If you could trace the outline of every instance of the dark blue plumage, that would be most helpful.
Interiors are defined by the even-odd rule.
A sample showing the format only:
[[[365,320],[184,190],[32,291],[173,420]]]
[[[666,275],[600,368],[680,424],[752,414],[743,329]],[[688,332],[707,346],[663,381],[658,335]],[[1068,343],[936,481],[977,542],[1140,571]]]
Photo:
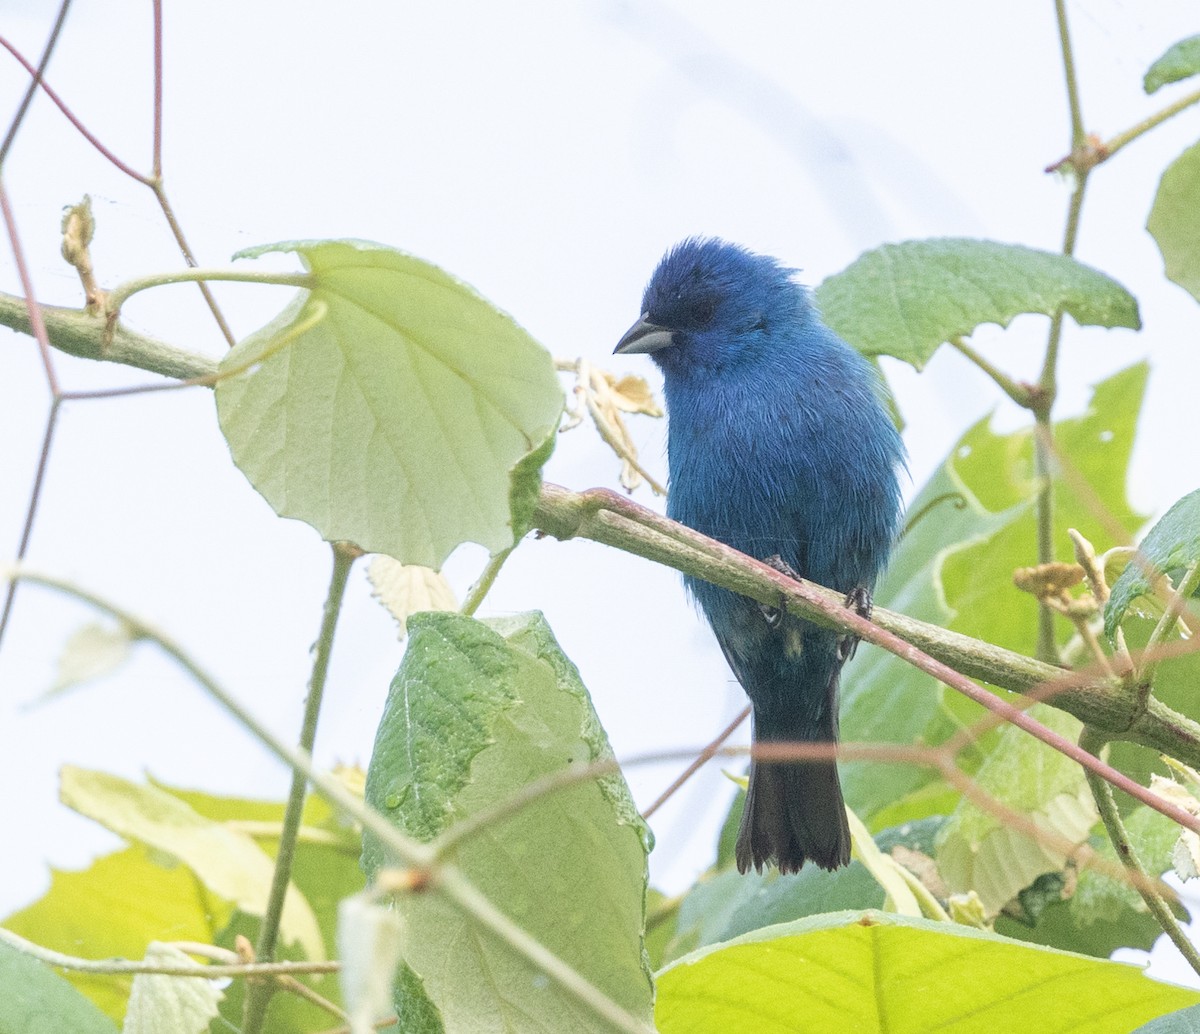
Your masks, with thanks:
[[[847,593],[872,587],[896,536],[901,508],[896,470],[903,465],[903,444],[884,406],[884,389],[873,367],[822,323],[806,292],[776,260],[715,239],[688,239],[666,253],[644,293],[641,320],[620,340],[616,352],[649,353],[662,370],[669,421],[669,516],[760,560],[776,557],[802,577]],[[693,577],[686,584],[704,611],[731,667],[753,704],[754,736],[759,741],[836,742],[838,679],[849,645],[837,635]],[[755,763],[751,765],[750,785],[736,851],[740,871],[774,862],[782,872],[797,871],[807,859],[829,870],[849,861],[850,843],[836,766],[833,762]]]

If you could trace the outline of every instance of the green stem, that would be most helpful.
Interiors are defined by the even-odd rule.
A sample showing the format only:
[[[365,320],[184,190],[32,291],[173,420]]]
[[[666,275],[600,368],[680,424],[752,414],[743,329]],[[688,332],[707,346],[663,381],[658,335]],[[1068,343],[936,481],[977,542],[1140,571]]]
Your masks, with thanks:
[[[34,943],[4,928],[0,928],[0,941],[51,966],[77,972],[110,975],[152,974],[210,979],[224,977],[255,977],[336,973],[342,968],[338,961],[259,963],[209,964],[194,963],[174,965],[119,958],[95,960],[71,956]]]
[[[150,288],[188,282],[238,282],[311,288],[315,279],[310,273],[294,274],[241,271],[226,269],[210,269],[190,268],[172,273],[156,274],[130,280],[118,285],[108,295],[106,309],[113,314],[118,313],[127,300],[134,294]]]
[[[960,337],[951,337],[948,343],[985,373],[1015,402],[1024,408],[1033,408],[1033,394],[1028,387],[1018,382],[1000,370]]]
[[[470,589],[460,609],[460,613],[466,616],[473,616],[491,588],[504,564],[516,548],[519,543],[514,544],[491,555],[480,577]]]
[[[1200,584],[1200,561],[1189,567],[1173,593],[1162,616],[1150,636],[1143,651],[1144,663],[1136,678],[1142,700],[1148,696],[1155,672],[1159,662],[1155,657],[1157,648],[1173,630],[1185,607],[1188,599]]]
[[[1053,428],[1051,415],[1057,392],[1057,363],[1064,318],[1061,310],[1052,318],[1045,357],[1033,408],[1037,425],[1035,439],[1035,465],[1040,487],[1036,500],[1037,560],[1039,564],[1052,563],[1054,558],[1054,491],[1052,473]],[[1084,148],[1086,141],[1077,78],[1064,0],[1054,1],[1070,110],[1072,153]],[[1069,207],[1062,249],[1063,255],[1073,255],[1075,248],[1090,167],[1076,168],[1076,180]],[[1053,664],[1059,660],[1054,625],[1054,612],[1042,601],[1038,614],[1037,657]]]
[[[1102,145],[1102,150],[1105,160],[1112,157],[1115,153],[1142,135],[1161,124],[1180,112],[1200,101],[1200,90],[1196,90],[1138,123],[1129,129],[1118,134]]]
[[[1175,945],[1191,968],[1200,976],[1200,954],[1184,932],[1168,904],[1155,889],[1131,842],[1115,801],[1111,785],[1088,770],[1086,776],[1106,831],[1119,858],[1130,874],[1131,880],[1161,928]],[[1080,738],[1080,745],[1090,752],[1097,753],[1106,745],[1103,738],[1085,726]]]
[[[1055,0],[1055,10],[1070,111],[1072,143],[1073,149],[1082,146],[1085,141],[1085,133],[1072,48],[1067,17],[1065,0]]]
[[[333,568],[315,652],[298,748],[311,758],[337,623],[351,567],[360,551],[333,543]],[[307,779],[299,769],[293,771],[292,783],[288,798],[276,857],[273,877],[256,947],[255,960],[261,962],[273,961],[281,919],[287,894],[306,795]],[[248,983],[244,1007],[243,1034],[259,1034],[271,996],[278,986],[272,982],[261,981]]]

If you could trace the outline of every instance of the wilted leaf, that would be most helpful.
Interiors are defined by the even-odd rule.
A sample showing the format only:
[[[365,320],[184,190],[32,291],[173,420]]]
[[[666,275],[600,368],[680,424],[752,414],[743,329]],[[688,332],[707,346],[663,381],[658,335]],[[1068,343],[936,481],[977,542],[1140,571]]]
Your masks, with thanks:
[[[413,614],[426,611],[453,611],[459,608],[450,584],[441,573],[418,565],[405,565],[391,557],[381,554],[373,557],[368,568],[368,574],[373,590],[373,595],[391,614],[397,622],[401,640],[407,633],[407,620]]]
[[[129,656],[132,640],[126,627],[122,625],[110,626],[97,623],[91,623],[76,630],[68,639],[59,658],[54,682],[38,702],[88,681],[108,674],[117,669]]]
[[[977,786],[1001,805],[1032,820],[1037,827],[1075,847],[1085,842],[1099,818],[1080,765],[1013,726],[1004,727],[999,742],[975,774]],[[995,915],[1010,899],[1044,873],[1062,869],[1070,856],[1045,841],[1031,838],[965,797],[941,831],[937,853],[939,870],[951,892],[976,891],[990,915]],[[1027,713],[1072,741],[1077,737],[1081,725],[1076,718],[1043,705],[1034,705]]]
[[[201,1034],[218,1014],[218,1005],[224,995],[212,980],[154,974],[138,974],[134,979],[122,1034]],[[195,964],[191,958],[175,947],[161,943],[150,943],[144,961],[155,965],[164,966]]]
[[[339,907],[338,944],[341,963],[340,978],[344,1003],[350,1020],[351,1034],[374,1034],[376,1021],[392,1015],[392,996],[393,980],[402,954],[404,926],[401,916],[394,910],[357,895],[341,901]]]

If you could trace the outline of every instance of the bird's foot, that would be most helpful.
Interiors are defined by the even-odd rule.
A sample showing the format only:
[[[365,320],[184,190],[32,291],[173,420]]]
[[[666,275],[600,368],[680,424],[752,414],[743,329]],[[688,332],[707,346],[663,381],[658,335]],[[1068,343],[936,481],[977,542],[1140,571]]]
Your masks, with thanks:
[[[764,558],[762,562],[789,578],[795,580],[801,580],[799,575],[780,555],[777,554]],[[768,627],[773,630],[780,625],[784,612],[784,607],[760,604],[760,610]]]
[[[870,590],[863,586],[858,586],[847,594],[844,605],[848,608],[853,608],[860,617],[870,620],[873,609],[873,602]],[[853,635],[843,635],[838,638],[838,651],[839,661],[843,663],[853,657],[860,639]]]
[[[777,571],[794,580],[801,581],[801,576],[777,553],[762,560],[763,563]]]

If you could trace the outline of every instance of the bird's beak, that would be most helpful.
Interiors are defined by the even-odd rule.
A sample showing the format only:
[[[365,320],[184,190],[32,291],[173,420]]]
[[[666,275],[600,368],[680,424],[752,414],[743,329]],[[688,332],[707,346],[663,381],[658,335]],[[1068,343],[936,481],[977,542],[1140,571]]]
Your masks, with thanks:
[[[673,331],[650,321],[648,312],[642,316],[622,337],[614,350],[614,354],[642,354],[653,353],[676,344]]]

